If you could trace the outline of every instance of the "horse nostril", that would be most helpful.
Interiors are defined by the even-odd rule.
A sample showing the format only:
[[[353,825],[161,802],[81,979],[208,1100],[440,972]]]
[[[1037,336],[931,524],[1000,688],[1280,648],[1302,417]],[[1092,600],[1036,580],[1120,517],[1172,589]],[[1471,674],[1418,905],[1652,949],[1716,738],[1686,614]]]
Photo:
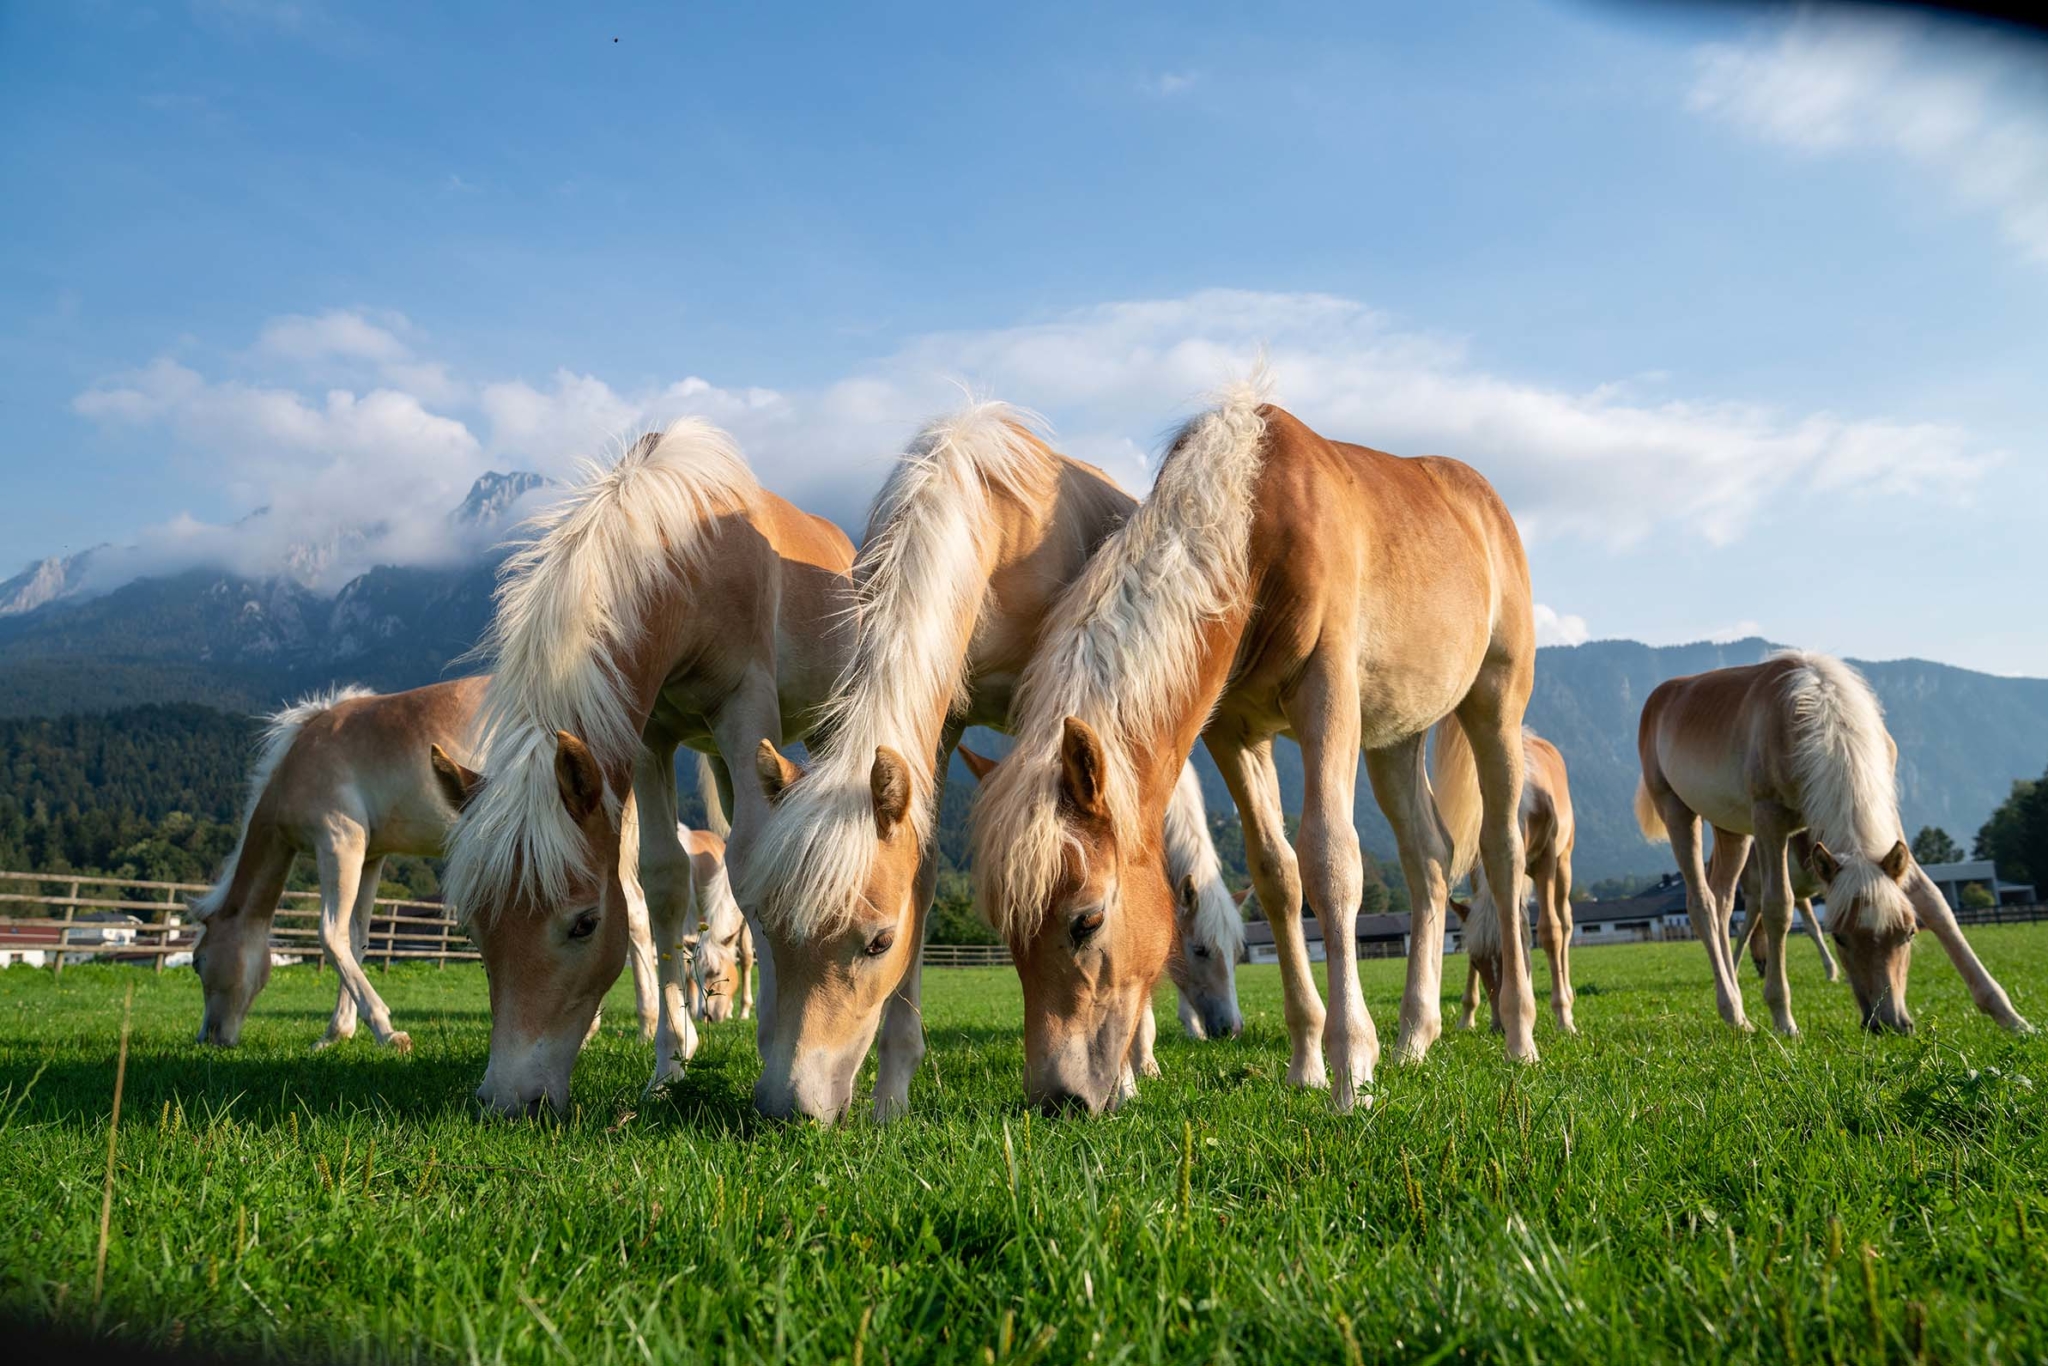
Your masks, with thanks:
[[[524,1116],[530,1120],[537,1120],[543,1116],[546,1106],[546,1099],[545,1094],[535,1096],[528,1101],[524,1108]]]
[[[1084,1098],[1074,1091],[1062,1087],[1044,1094],[1040,1099],[1039,1108],[1046,1116],[1055,1118],[1084,1116],[1090,1108]]]

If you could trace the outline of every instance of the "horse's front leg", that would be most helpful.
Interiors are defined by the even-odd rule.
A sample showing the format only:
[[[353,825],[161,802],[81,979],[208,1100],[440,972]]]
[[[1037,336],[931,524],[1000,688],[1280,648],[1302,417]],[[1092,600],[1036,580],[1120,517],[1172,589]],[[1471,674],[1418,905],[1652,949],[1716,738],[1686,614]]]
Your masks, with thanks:
[[[638,821],[637,878],[646,909],[659,982],[659,1005],[656,1016],[654,1068],[647,1088],[651,1091],[677,1079],[699,1043],[684,996],[691,965],[684,941],[696,909],[690,864],[678,838],[672,745],[647,745],[636,758],[632,792]]]
[[[1304,891],[1323,929],[1330,1005],[1323,1032],[1324,1050],[1331,1069],[1332,1107],[1340,1113],[1352,1109],[1361,1091],[1371,1086],[1381,1049],[1363,997],[1357,957],[1356,923],[1363,892],[1363,859],[1353,819],[1360,725],[1355,656],[1348,650],[1324,650],[1314,659],[1289,705],[1290,720],[1301,745],[1304,767],[1304,804],[1296,845]],[[1443,905],[1438,900],[1434,966],[1440,975]],[[1440,1029],[1440,1010],[1432,997],[1430,1040]],[[1410,958],[1427,957],[1425,944],[1417,941]],[[1414,1045],[1404,1014],[1404,1040]],[[1420,764],[1420,737],[1413,748]]]
[[[2021,1035],[2034,1034],[2034,1027],[2015,1010],[2002,986],[1991,976],[1964,937],[1951,908],[1931,879],[1915,863],[1907,874],[1905,889],[1920,924],[1934,935],[1969,988],[1975,1006],[2008,1030]]]
[[[1759,917],[1758,932],[1763,942],[1765,962],[1764,995],[1778,1033],[1796,1037],[1799,1032],[1791,1011],[1787,953],[1793,897],[1786,845],[1797,821],[1776,804],[1758,804],[1753,817],[1760,892],[1759,904],[1751,908],[1751,915]]]

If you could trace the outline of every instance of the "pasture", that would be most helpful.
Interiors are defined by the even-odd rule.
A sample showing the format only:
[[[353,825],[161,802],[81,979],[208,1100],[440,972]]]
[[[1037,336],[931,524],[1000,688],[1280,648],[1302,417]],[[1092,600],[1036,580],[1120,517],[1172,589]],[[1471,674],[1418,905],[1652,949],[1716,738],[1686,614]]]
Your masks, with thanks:
[[[906,1122],[830,1129],[764,1122],[751,1109],[751,1025],[718,1025],[669,1099],[641,1099],[651,1051],[630,1035],[631,987],[621,981],[575,1076],[572,1113],[561,1123],[478,1122],[470,1095],[486,1062],[488,1017],[480,969],[393,968],[378,985],[416,1041],[410,1058],[358,1041],[313,1057],[336,982],[307,968],[280,969],[232,1053],[194,1046],[201,996],[193,974],[104,967],[0,973],[0,1191],[0,1313],[139,1340],[373,1361],[1202,1361],[2042,1360],[2048,1347],[2048,1041],[2011,1039],[1974,1011],[1953,969],[1924,942],[1912,986],[1918,1034],[1874,1039],[1854,1027],[1848,989],[1823,984],[1809,945],[1793,945],[1803,1040],[1735,1036],[1717,1017],[1705,956],[1692,943],[1586,948],[1575,956],[1581,1038],[1563,1038],[1541,1013],[1539,1067],[1510,1067],[1495,1039],[1450,1033],[1420,1068],[1381,1068],[1371,1109],[1336,1117],[1323,1094],[1287,1092],[1277,970],[1242,971],[1247,1034],[1235,1043],[1186,1043],[1161,993],[1160,1077],[1112,1117],[1048,1121],[1021,1106],[1018,985],[1009,969],[933,971],[924,998],[931,1051]],[[2048,925],[1973,930],[1971,937],[2025,1014],[2048,1015]],[[137,985],[104,1297],[91,1300],[122,992]],[[1401,962],[1367,961],[1363,984],[1389,1040]]]

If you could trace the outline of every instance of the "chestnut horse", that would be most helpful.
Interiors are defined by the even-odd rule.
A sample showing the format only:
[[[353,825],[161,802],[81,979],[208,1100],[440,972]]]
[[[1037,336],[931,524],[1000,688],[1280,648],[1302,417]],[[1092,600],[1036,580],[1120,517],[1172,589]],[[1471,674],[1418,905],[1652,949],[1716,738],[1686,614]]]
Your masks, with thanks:
[[[1549,963],[1552,983],[1552,1009],[1561,1030],[1577,1034],[1569,959],[1574,927],[1571,897],[1576,825],[1565,762],[1555,746],[1525,726],[1523,732],[1524,780],[1518,816],[1524,851],[1524,866],[1537,907],[1537,937]],[[1477,771],[1461,725],[1448,717],[1436,727],[1430,779],[1450,837],[1454,855],[1448,877],[1454,885],[1470,872],[1475,861],[1482,814]],[[1491,902],[1490,888],[1479,879],[1467,906],[1453,902],[1467,926],[1468,975],[1460,1027],[1473,1028],[1482,984],[1490,1001],[1498,980],[1498,933],[1509,932]],[[1505,920],[1519,935],[1525,922],[1519,910]]]
[[[1826,980],[1832,984],[1840,980],[1840,969],[1829,947],[1813,905],[1813,898],[1825,890],[1811,870],[1812,836],[1802,831],[1791,838],[1787,860],[1794,905],[1805,933],[1813,940],[1820,955]],[[1762,880],[1759,860],[1753,845],[1742,869],[1741,882],[1747,910],[1743,939],[1760,978],[1766,975],[1765,937],[1756,933],[1761,921]],[[1742,952],[1739,944],[1736,957]]]
[[[639,440],[610,468],[597,468],[536,526],[541,534],[507,561],[484,651],[496,660],[480,718],[480,774],[463,769],[450,780],[470,797],[452,835],[446,890],[468,918],[489,972],[493,1015],[490,1062],[478,1097],[498,1111],[517,1114],[565,1106],[577,1044],[625,956],[624,881],[636,874],[646,891],[663,978],[652,1087],[679,1075],[688,1022],[683,993],[691,863],[676,838],[675,752],[681,744],[712,755],[733,831],[727,857],[738,860],[767,810],[756,783],[732,784],[726,759],[752,764],[757,747],[804,736],[847,658],[852,546],[838,529],[762,489],[725,432],[692,418]],[[761,961],[761,1049],[773,1053],[775,963]],[[630,844],[622,838],[630,816],[640,832]]]
[[[1008,728],[1014,691],[1055,598],[1136,504],[1101,471],[1053,451],[1029,429],[1026,417],[1003,403],[979,402],[932,421],[913,437],[878,492],[853,573],[860,608],[852,657],[827,703],[825,736],[802,769],[769,745],[757,757],[768,815],[737,874],[740,903],[759,919],[778,970],[772,1036],[754,1098],[764,1114],[836,1120],[851,1104],[853,1080],[880,1027],[874,1114],[883,1121],[907,1109],[909,1082],[924,1052],[919,1004],[922,929],[937,886],[932,826],[946,766],[965,727]]]
[[[353,686],[307,698],[268,718],[237,843],[215,887],[191,905],[202,930],[193,958],[206,998],[199,1041],[230,1046],[237,1041],[248,1009],[270,974],[269,937],[278,903],[294,861],[304,853],[315,857],[321,892],[320,939],[340,981],[337,1004],[319,1049],[353,1036],[360,1016],[380,1044],[407,1052],[410,1036],[393,1028],[388,1008],[363,970],[362,961],[384,859],[394,854],[440,857],[454,813],[434,781],[427,758],[430,744],[468,757],[474,718],[487,680],[475,676],[382,696]],[[654,1002],[643,906],[635,909],[635,969],[644,1031],[652,1037]]]
[[[1656,687],[1645,701],[1638,730],[1642,776],[1634,804],[1645,836],[1670,841],[1687,886],[1689,914],[1710,958],[1721,1016],[1732,1026],[1748,1030],[1729,934],[1734,891],[1753,837],[1763,885],[1757,907],[1766,961],[1764,994],[1779,1032],[1796,1035],[1784,960],[1792,897],[1788,844],[1802,829],[1812,834],[1811,872],[1826,886],[1827,928],[1837,943],[1866,1029],[1912,1030],[1906,995],[1912,937],[1922,925],[1934,933],[1967,983],[1977,1007],[2010,1030],[2032,1032],[1966,942],[1945,899],[1914,861],[1903,838],[1895,776],[1896,747],[1886,730],[1878,702],[1861,675],[1840,661],[1817,653],[1784,650],[1761,663],[1672,679]],[[1711,868],[1701,857],[1700,821],[1716,831]]]
[[[1396,836],[1415,906],[1398,1050],[1419,1059],[1437,1036],[1449,849],[1425,778],[1424,741],[1437,720],[1456,711],[1477,756],[1484,812],[1480,850],[1500,906],[1520,906],[1521,721],[1533,679],[1535,644],[1527,565],[1511,515],[1480,475],[1453,460],[1405,459],[1325,439],[1245,386],[1187,425],[1171,445],[1152,492],[1062,597],[1021,682],[1013,722],[1017,745],[986,783],[973,816],[978,901],[1012,947],[1025,997],[1026,1091],[1043,1108],[1116,1104],[1122,1065],[1180,929],[1162,855],[1163,818],[1182,763],[1200,737],[1218,764],[1242,816],[1253,879],[1280,948],[1295,1085],[1321,1085],[1328,1048],[1333,1105],[1345,1111],[1372,1079],[1380,1051],[1359,983],[1354,940],[1363,869],[1352,809],[1359,751]],[[1533,999],[1520,935],[1502,935],[1503,1020],[1509,1057],[1534,1059]],[[1287,850],[1271,744],[1283,732],[1301,741],[1306,789],[1296,855]],[[1332,1003],[1327,1017],[1314,985],[1299,919],[1304,892],[1322,922]]]

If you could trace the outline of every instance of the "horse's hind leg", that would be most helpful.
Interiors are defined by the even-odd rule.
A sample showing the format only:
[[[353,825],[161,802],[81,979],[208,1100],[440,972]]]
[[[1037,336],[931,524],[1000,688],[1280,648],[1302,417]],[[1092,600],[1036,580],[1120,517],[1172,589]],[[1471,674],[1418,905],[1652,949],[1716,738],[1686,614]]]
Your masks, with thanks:
[[[1534,1062],[1538,1057],[1533,1030],[1535,1007],[1526,940],[1522,888],[1525,859],[1519,816],[1524,760],[1520,706],[1509,708],[1483,688],[1476,688],[1457,712],[1478,764],[1483,806],[1481,855],[1499,924],[1499,985],[1497,1004],[1508,1058]]]
[[[1539,931],[1552,979],[1552,1008],[1559,1027],[1568,1034],[1577,1034],[1574,1014],[1575,994],[1572,986],[1570,967],[1570,942],[1573,930],[1569,891],[1571,874],[1568,858],[1552,855],[1544,860],[1536,876],[1535,883],[1539,904]]]
[[[1799,1032],[1791,1012],[1786,956],[1792,905],[1792,893],[1786,848],[1793,821],[1780,807],[1760,805],[1756,812],[1755,824],[1761,894],[1760,904],[1751,912],[1760,916],[1759,933],[1764,942],[1765,960],[1764,994],[1778,1032],[1793,1037]]]
[[[366,859],[363,855],[364,834],[354,822],[335,822],[321,834],[316,851],[323,901],[321,930],[322,944],[377,1041],[403,1052],[411,1050],[410,1036],[393,1029],[388,1008],[369,981],[356,952],[352,930],[346,917],[353,913],[368,927],[383,859]]]
[[[327,1033],[315,1046],[316,1051],[352,1038],[356,1032],[359,1018],[356,1000],[346,981],[337,972],[337,1000]],[[349,919],[349,938],[358,963],[366,958],[369,933],[369,915],[352,914]]]

